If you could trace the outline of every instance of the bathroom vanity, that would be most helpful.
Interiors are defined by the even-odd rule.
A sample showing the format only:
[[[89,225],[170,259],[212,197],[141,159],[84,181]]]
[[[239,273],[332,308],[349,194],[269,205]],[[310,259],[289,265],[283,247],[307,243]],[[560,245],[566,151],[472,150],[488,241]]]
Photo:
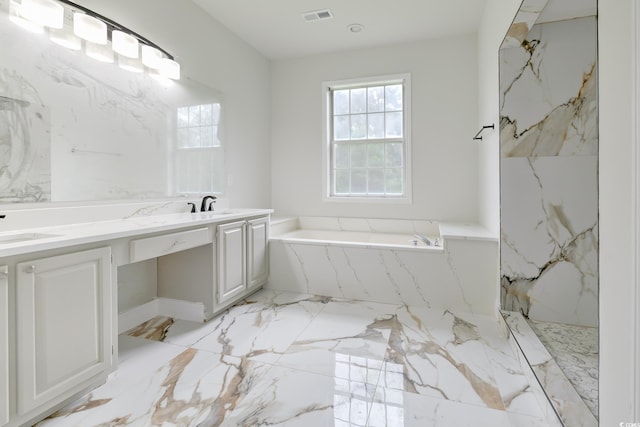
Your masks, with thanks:
[[[0,426],[17,426],[35,422],[105,381],[108,374],[116,369],[118,356],[117,337],[123,326],[119,325],[118,288],[128,285],[119,281],[119,270],[153,259],[156,271],[150,276],[157,281],[157,300],[165,300],[163,306],[187,319],[205,321],[262,286],[268,278],[268,239],[270,210],[242,209],[211,212],[158,215],[26,230],[0,234]],[[159,312],[132,308],[127,319],[147,320]]]

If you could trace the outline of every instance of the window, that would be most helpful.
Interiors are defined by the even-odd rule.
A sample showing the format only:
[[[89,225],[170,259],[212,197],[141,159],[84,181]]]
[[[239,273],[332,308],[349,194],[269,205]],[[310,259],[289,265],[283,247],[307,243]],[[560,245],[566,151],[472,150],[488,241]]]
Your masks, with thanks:
[[[325,84],[327,96],[327,107],[326,168],[327,196],[331,199],[350,199],[373,198],[393,200],[408,200],[410,196],[409,169],[408,118],[408,76],[395,76],[366,81],[352,82],[335,82]]]
[[[177,121],[176,174],[177,191],[181,194],[218,194],[222,192],[223,170],[224,166],[222,145],[219,136],[219,128],[221,104],[217,103],[181,107],[177,109]]]

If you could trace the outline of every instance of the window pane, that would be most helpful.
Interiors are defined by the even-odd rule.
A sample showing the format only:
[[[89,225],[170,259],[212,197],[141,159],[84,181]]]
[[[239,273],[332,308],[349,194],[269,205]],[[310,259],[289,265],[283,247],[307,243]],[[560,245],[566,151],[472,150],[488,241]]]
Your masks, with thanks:
[[[189,116],[189,107],[182,107],[177,109],[177,127],[187,127],[189,122],[188,120]]]
[[[366,114],[360,114],[356,115],[351,115],[351,139],[367,139],[367,131]]]
[[[365,88],[360,89],[351,89],[351,114],[360,113],[366,113],[366,101],[367,93]]]
[[[201,106],[201,122],[200,124],[204,126],[209,126],[213,124],[213,117],[212,104],[206,104]]]
[[[345,114],[349,114],[350,110],[349,109],[349,90],[337,90],[333,92],[333,115]]]
[[[212,146],[216,147],[220,147],[221,145],[221,143],[218,132],[219,132],[219,126],[216,125],[211,127],[213,136],[213,141]]]
[[[345,169],[350,167],[350,145],[346,144],[336,144],[334,147],[334,156],[335,168]]]
[[[384,145],[386,144],[380,143],[374,143],[372,144],[368,144],[368,167],[384,167],[385,162],[384,161],[385,157],[384,150]]]
[[[179,148],[188,148],[189,146],[189,129],[187,128],[181,128],[177,129],[177,144]]]
[[[398,83],[398,85],[385,86],[385,101],[386,111],[399,111],[403,109],[403,96],[402,85]]]
[[[397,112],[393,113],[385,113],[385,137],[403,137],[403,125],[402,120],[403,112]]]
[[[210,147],[214,146],[214,138],[213,127],[209,126],[204,126],[206,127],[201,127],[201,143],[203,147]]]
[[[386,169],[386,192],[389,194],[401,194],[403,191],[402,176],[402,172],[403,172],[402,168],[396,168],[392,169]]]
[[[357,169],[351,171],[351,193],[366,193],[367,189],[367,176],[366,169]]]
[[[346,194],[350,192],[350,170],[334,170],[335,188],[335,194]]]
[[[368,169],[368,192],[370,193],[383,194],[385,191],[385,174],[384,169]]]
[[[197,106],[193,106],[189,107],[189,126],[199,126],[201,122],[200,111],[200,107],[198,104]]]
[[[220,105],[219,103],[216,103],[212,104],[212,124],[214,125],[218,125],[220,120]]]
[[[376,113],[374,114],[368,114],[368,138],[384,138],[385,134],[384,129],[384,113]]]
[[[351,144],[351,168],[358,167],[366,167],[366,144]]]
[[[386,146],[385,167],[390,168],[395,168],[403,166],[403,147],[402,143],[387,143]]]
[[[338,116],[334,118],[334,140],[348,140],[350,137],[350,123],[349,116]]]
[[[200,137],[200,128],[198,127],[191,127],[193,128],[189,128],[190,138],[189,143],[189,147],[199,147],[201,146]]]
[[[384,112],[384,87],[371,87],[367,89],[368,99],[368,112]]]

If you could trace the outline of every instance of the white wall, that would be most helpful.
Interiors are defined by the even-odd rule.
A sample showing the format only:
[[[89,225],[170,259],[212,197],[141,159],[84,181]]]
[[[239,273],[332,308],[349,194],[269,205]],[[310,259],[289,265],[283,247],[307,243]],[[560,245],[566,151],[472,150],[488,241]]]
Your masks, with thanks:
[[[139,0],[134,2],[125,0],[82,0],[77,2],[122,24],[152,41],[173,54],[181,65],[183,74],[222,92],[226,109],[224,134],[225,138],[229,205],[235,207],[270,207],[270,179],[269,150],[270,118],[269,114],[270,80],[269,61],[190,1],[154,0]]]
[[[637,0],[619,0],[614,2],[599,1],[599,97],[600,167],[599,174],[600,196],[600,419],[601,426],[618,425],[622,422],[640,422],[640,378],[638,369],[639,351],[635,345],[640,329],[636,315],[640,309],[636,293],[640,292],[637,280],[638,254],[635,240],[639,231],[636,226],[637,214],[634,204],[638,198],[638,189],[635,185],[638,164],[635,158],[638,143],[636,134],[637,118],[634,69],[637,53],[634,43],[638,24],[634,9],[637,5]]]
[[[391,46],[381,47],[274,62],[272,68],[272,203],[277,215],[335,216],[357,217],[402,218],[477,222],[477,143],[471,139],[477,130],[477,47],[475,35],[463,36]],[[322,202],[322,81],[328,81],[400,73],[411,73],[413,178],[413,204],[375,204]]]
[[[520,5],[521,0],[488,0],[484,10],[478,36],[478,121],[477,125],[478,129],[485,124],[495,124],[496,130],[492,132],[484,132],[483,141],[479,143],[479,168],[478,183],[479,205],[479,222],[495,235],[499,237],[500,221],[499,155],[499,47]]]

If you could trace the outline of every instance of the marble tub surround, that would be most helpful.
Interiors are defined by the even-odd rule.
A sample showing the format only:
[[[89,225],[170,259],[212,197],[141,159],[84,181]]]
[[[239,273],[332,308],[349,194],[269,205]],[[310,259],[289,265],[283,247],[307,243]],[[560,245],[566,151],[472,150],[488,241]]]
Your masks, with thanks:
[[[504,310],[521,312],[530,319],[597,327],[598,279],[598,149],[596,83],[596,17],[588,17],[534,25],[520,47],[503,48],[500,53],[501,121],[500,145],[501,167],[501,305]]]
[[[175,320],[163,336],[150,331],[165,330],[166,318],[146,328],[153,340],[122,334],[120,338],[120,366],[104,385],[41,422],[39,426],[151,425],[170,424],[188,426],[206,425],[235,426],[271,425],[302,426],[447,426],[458,425],[526,426],[561,426],[556,418],[547,418],[530,391],[536,385],[523,386],[525,379],[501,320],[493,317],[390,304],[373,303],[268,290],[263,290],[205,324]]]
[[[567,426],[598,426],[597,419],[565,375],[556,361],[542,343],[525,318],[520,313],[510,312],[503,312],[503,316],[527,361],[559,416]]]
[[[270,277],[267,287],[273,289],[384,303],[404,305],[419,305],[430,308],[440,308],[484,314],[494,314],[498,301],[497,292],[482,284],[498,282],[497,240],[480,227],[470,224],[439,224],[427,221],[354,219],[336,218],[302,218],[283,221],[275,220],[271,230],[270,253]],[[340,230],[372,230],[377,233],[386,232],[423,233],[439,236],[442,246],[429,248],[398,247],[391,245],[387,247],[358,245],[328,240],[311,240],[287,239],[286,234],[292,230],[305,229],[300,227]]]

